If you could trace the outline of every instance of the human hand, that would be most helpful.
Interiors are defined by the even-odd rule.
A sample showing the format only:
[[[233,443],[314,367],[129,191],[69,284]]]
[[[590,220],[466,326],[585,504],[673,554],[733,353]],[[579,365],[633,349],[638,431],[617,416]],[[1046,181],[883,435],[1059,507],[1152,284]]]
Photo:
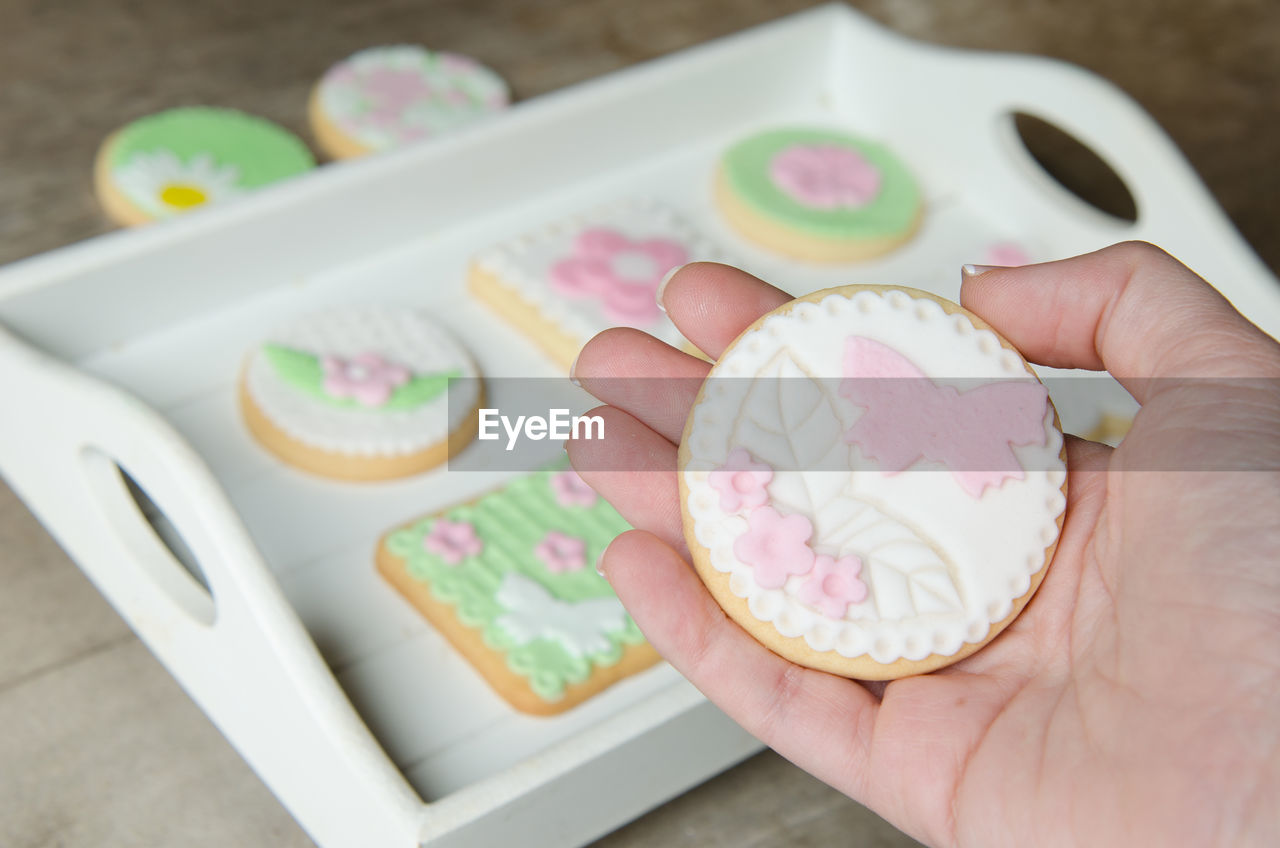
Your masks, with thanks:
[[[611,544],[601,566],[632,616],[659,652],[730,716],[788,759],[932,845],[1280,844],[1280,498],[1280,345],[1243,319],[1219,294],[1164,252],[1132,242],[1068,260],[966,276],[961,302],[993,325],[1034,363],[1110,371],[1143,406],[1119,449],[1068,438],[1069,496],[1061,539],[1042,586],[1023,614],[981,652],[936,673],[870,686],[794,665],[764,648],[721,611],[688,563],[676,479],[676,444],[707,364],[632,329],[609,330],[583,348],[575,377],[602,400],[608,441],[573,441],[568,450],[577,470],[637,527]],[[674,274],[662,297],[669,315],[691,341],[713,358],[759,316],[791,298],[745,272],[699,262]]]

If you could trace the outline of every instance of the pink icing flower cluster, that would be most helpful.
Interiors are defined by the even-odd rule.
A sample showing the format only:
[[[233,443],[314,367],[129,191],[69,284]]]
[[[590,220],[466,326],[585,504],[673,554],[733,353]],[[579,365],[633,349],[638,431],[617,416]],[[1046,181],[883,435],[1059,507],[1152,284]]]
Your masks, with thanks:
[[[751,508],[763,505],[768,499],[766,487],[773,477],[773,469],[765,463],[754,462],[746,449],[738,447],[730,451],[725,465],[709,473],[709,485],[720,493],[721,508],[728,512],[735,512],[741,508]]]
[[[563,507],[591,507],[598,501],[598,495],[574,470],[566,470],[553,475],[549,478],[551,487],[558,504]]]
[[[720,493],[720,505],[727,513],[747,509],[748,531],[734,541],[733,552],[741,561],[752,567],[756,584],[767,589],[781,588],[790,576],[810,576],[800,585],[798,596],[801,601],[815,607],[825,616],[838,619],[845,615],[849,606],[867,599],[868,589],[860,577],[862,562],[857,556],[833,557],[815,552],[809,543],[814,531],[812,520],[801,514],[782,515],[768,504],[767,486],[774,473],[768,464],[756,461],[744,448],[734,448],[727,457],[726,464],[709,473],[709,484]]]
[[[816,607],[825,615],[832,618],[842,618],[849,605],[859,603],[867,598],[868,592],[866,585],[860,578],[862,560],[855,555],[845,556],[837,560],[827,555],[817,555],[814,559],[813,567],[808,578],[799,588],[798,596],[801,601]]]
[[[784,148],[770,160],[770,179],[786,194],[804,206],[825,210],[844,208],[860,208],[871,202],[879,192],[882,178],[879,170],[856,150],[834,144],[797,144]]]
[[[550,529],[535,548],[535,554],[552,573],[562,573],[568,571],[578,571],[586,566],[586,546],[584,540]]]
[[[355,127],[372,127],[390,133],[400,142],[413,141],[427,136],[428,132],[424,127],[410,125],[402,120],[403,113],[414,105],[438,95],[419,68],[376,67],[361,72],[348,63],[331,71],[327,82],[347,86],[362,93],[368,107],[363,114],[347,116],[344,122]]]
[[[655,302],[657,287],[668,271],[687,262],[688,254],[684,246],[672,240],[660,238],[635,241],[612,229],[590,228],[578,234],[572,254],[556,262],[550,269],[550,281],[557,292],[573,297],[593,297],[600,300],[603,313],[609,320],[630,326],[643,327],[651,324],[662,315]]]
[[[326,394],[337,399],[353,398],[365,407],[378,407],[386,404],[396,389],[409,381],[412,376],[410,370],[400,365],[390,362],[375,352],[363,352],[349,359],[332,355],[321,356],[321,364],[324,372],[323,389]]]
[[[451,521],[444,518],[437,520],[423,540],[424,549],[439,556],[451,565],[456,565],[467,558],[479,555],[483,549],[483,543],[478,537],[472,524],[464,521]]]

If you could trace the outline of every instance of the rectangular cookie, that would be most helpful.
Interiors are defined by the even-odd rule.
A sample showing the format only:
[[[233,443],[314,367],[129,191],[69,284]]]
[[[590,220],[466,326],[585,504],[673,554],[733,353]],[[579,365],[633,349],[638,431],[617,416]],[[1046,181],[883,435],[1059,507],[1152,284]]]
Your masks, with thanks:
[[[379,543],[376,556],[378,571],[429,620],[507,702],[522,712],[547,715],[564,711],[629,675],[651,666],[659,659],[594,565],[609,542],[630,526],[572,470],[558,467],[519,477],[501,489],[388,532]]]
[[[656,201],[629,199],[594,209],[488,249],[473,259],[468,284],[476,297],[531,338],[568,370],[583,345],[596,334],[612,327],[629,326],[641,329],[679,348],[689,345],[654,302],[658,284],[668,271],[692,261],[725,259],[722,251],[683,221],[675,211]]]

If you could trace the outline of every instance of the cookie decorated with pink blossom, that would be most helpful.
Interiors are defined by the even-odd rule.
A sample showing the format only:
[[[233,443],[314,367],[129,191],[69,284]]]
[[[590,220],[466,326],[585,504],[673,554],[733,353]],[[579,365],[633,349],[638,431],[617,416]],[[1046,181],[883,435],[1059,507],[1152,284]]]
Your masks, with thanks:
[[[895,249],[911,238],[920,223],[924,204],[917,182],[907,166],[883,144],[844,132],[820,128],[782,128],[761,132],[737,142],[722,155],[717,173],[715,190],[718,207],[730,224],[747,239],[767,249],[797,258],[825,262],[849,262],[870,259]]]
[[[1063,438],[1048,393],[1019,353],[984,322],[955,304],[911,288],[848,286],[807,295],[764,316],[735,341],[714,366],[689,414],[680,451],[680,483],[687,541],[700,577],[726,612],[767,647],[802,665],[860,679],[887,679],[931,671],[962,659],[989,642],[1024,608],[1037,588],[1055,549],[1065,508],[1066,469]]]
[[[488,248],[472,262],[469,283],[471,291],[490,308],[526,334],[567,369],[585,343],[604,330],[621,325],[640,329],[679,348],[686,342],[656,303],[656,292],[663,277],[673,269],[693,261],[725,259],[724,252],[668,206],[650,199],[629,199],[599,207]]]
[[[378,151],[392,149],[444,134],[488,117],[508,106],[511,94],[505,81],[495,72],[470,57],[445,51],[433,51],[413,44],[365,48],[330,68],[316,85],[310,102],[310,120],[319,145],[333,158],[348,158]]]
[[[440,464],[467,444],[473,435],[482,393],[478,372],[468,352],[441,327],[416,309],[388,306],[344,306],[312,314],[274,332],[250,353],[241,378],[241,409],[250,433],[268,450],[287,463],[323,476],[355,480],[387,479],[421,472]]]

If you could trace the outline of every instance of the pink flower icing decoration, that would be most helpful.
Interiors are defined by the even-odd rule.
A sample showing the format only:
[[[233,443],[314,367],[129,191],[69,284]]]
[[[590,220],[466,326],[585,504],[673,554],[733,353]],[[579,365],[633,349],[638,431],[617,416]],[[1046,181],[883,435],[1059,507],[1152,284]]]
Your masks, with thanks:
[[[550,530],[535,548],[535,554],[552,573],[581,570],[586,565],[586,545],[582,539],[570,536],[555,530]]]
[[[856,150],[833,144],[796,144],[783,149],[771,159],[769,169],[771,179],[782,191],[802,205],[824,210],[843,208],[861,208],[875,198],[881,187],[881,173]]]
[[[439,556],[451,565],[456,565],[466,558],[479,555],[483,549],[483,543],[478,537],[472,524],[464,521],[452,521],[445,519],[439,519],[423,539],[423,549]]]
[[[375,352],[363,352],[349,359],[331,355],[321,356],[321,364],[324,371],[323,388],[326,394],[338,399],[352,398],[365,407],[384,406],[390,399],[395,389],[407,383],[411,377],[410,370],[400,365],[390,362]]]
[[[559,505],[563,507],[589,507],[594,505],[598,499],[597,493],[573,470],[566,470],[550,476],[550,484]]]
[[[826,555],[816,555],[810,576],[799,587],[798,596],[801,601],[816,607],[825,616],[838,619],[844,616],[849,605],[863,601],[868,595],[868,588],[860,578],[862,562],[859,557],[852,555],[843,557],[838,560]]]
[[[333,81],[357,86],[368,102],[368,111],[350,121],[354,124],[380,128],[390,133],[401,142],[417,140],[429,134],[425,128],[404,123],[401,117],[408,108],[430,98],[435,92],[418,68],[401,68],[379,67],[368,70],[361,76],[352,67],[344,66],[334,72]]]
[[[1003,267],[1015,267],[1028,264],[1032,261],[1025,251],[1018,244],[1011,242],[998,242],[989,246],[984,256],[984,263],[989,265]]]
[[[780,588],[791,574],[801,575],[810,571],[814,563],[814,551],[806,544],[813,532],[812,522],[806,517],[798,514],[783,516],[770,506],[760,506],[748,515],[748,532],[736,539],[733,548],[735,555],[743,562],[753,567],[756,583],[763,588]]]
[[[640,327],[650,325],[662,315],[655,302],[657,287],[667,271],[688,261],[688,254],[684,246],[670,239],[658,238],[635,241],[612,229],[594,228],[582,231],[576,239],[573,254],[558,261],[550,269],[550,279],[554,290],[571,297],[594,297],[600,300],[604,315],[610,320],[621,324]]]
[[[737,447],[730,452],[724,465],[709,473],[709,485],[720,493],[720,507],[727,512],[735,512],[744,507],[749,509],[763,505],[768,498],[766,487],[773,477],[773,470],[768,464],[752,461],[752,456],[745,448]]]

